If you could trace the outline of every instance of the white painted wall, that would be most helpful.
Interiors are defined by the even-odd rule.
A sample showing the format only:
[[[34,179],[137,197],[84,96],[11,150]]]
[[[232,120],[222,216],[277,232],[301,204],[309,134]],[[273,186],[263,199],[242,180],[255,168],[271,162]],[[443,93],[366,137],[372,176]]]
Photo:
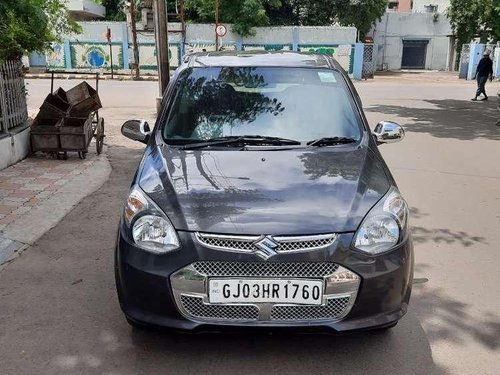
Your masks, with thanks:
[[[266,44],[270,43],[283,44],[287,44],[292,43],[292,37],[293,29],[297,29],[298,40],[299,44],[352,44],[356,43],[357,29],[353,27],[325,26],[323,27],[307,27],[303,26],[299,27],[288,26],[268,27],[254,27],[255,35],[241,38],[231,31],[231,25],[227,25],[228,33],[223,37],[223,42],[229,42],[233,43],[240,39],[245,43],[254,44]],[[215,39],[215,24],[195,24],[188,23],[186,26],[186,41],[192,43],[214,43]],[[137,35],[139,41],[154,41],[154,34],[143,32]],[[168,41],[172,43],[179,41],[179,34],[171,34]],[[169,23],[169,29],[180,29],[180,24],[176,23]]]
[[[78,41],[94,41],[107,42],[105,35],[108,27],[110,28],[113,42],[118,41],[122,41],[124,36],[124,32],[126,32],[126,22],[102,21],[84,21],[82,22],[78,22],[82,29],[82,32],[79,34],[75,34],[63,37],[63,39],[66,39]]]
[[[425,13],[426,11],[425,6],[428,5],[437,5],[438,7],[437,12],[440,13],[444,13],[449,6],[450,4],[450,0],[413,0],[413,9],[412,7],[413,12],[421,13]]]
[[[104,18],[106,13],[105,11],[105,7],[99,4],[92,0],[70,0],[66,3],[71,16],[75,19],[89,19]]]
[[[379,47],[378,56],[378,67],[381,68],[383,63],[387,64],[388,70],[397,70],[401,69],[402,52],[404,39],[429,39],[427,49],[425,68],[431,70],[446,70],[448,65],[450,41],[449,37],[452,33],[449,22],[445,15],[439,14],[437,21],[434,21],[434,15],[430,13],[401,13],[391,12],[384,15],[371,32],[371,34],[374,38],[374,43]]]
[[[58,69],[92,69],[88,59],[90,51],[96,53],[103,57],[104,64],[97,69],[108,69],[111,63],[105,37],[107,28],[111,29],[113,65],[123,71],[128,71],[129,62],[133,61],[132,36],[126,22],[89,21],[79,23],[83,30],[80,34],[63,36],[64,43],[55,43],[51,51],[46,52],[46,60],[49,68]],[[295,43],[298,48],[306,50],[338,45],[342,48],[335,48],[334,56],[345,69],[349,69],[352,44],[356,43],[357,31],[355,27],[340,27],[336,26],[320,27],[295,27],[291,26],[269,27],[259,27],[254,29],[255,34],[247,37],[241,37],[232,32],[232,26],[227,24],[228,32],[220,41],[226,50],[235,50],[241,45],[245,50],[254,49],[264,49],[264,45],[273,45],[272,49],[285,51],[292,50]],[[210,51],[215,49],[215,24],[195,24],[187,23],[186,28],[186,46],[180,45],[181,37],[180,33],[169,33],[170,52],[171,56],[170,63],[172,67],[178,66],[183,47],[186,53],[195,52],[205,50]],[[155,41],[155,34],[151,31],[139,31],[137,35],[139,46],[139,59],[141,68],[152,73],[156,68]],[[169,23],[169,30],[180,30],[182,26],[178,23]],[[138,30],[144,29],[143,25],[139,24]]]
[[[30,128],[28,128],[12,136],[7,136],[0,138],[0,170],[9,166],[25,158],[28,154],[30,150]]]

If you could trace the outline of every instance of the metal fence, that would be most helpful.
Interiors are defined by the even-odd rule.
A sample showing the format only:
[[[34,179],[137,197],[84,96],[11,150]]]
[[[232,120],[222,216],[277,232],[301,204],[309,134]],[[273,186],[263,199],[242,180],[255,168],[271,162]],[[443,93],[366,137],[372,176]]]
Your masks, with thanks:
[[[365,44],[363,48],[363,61],[362,74],[362,78],[366,79],[369,78],[373,78],[376,70],[377,62],[377,58],[376,54],[377,50],[375,44]]]
[[[19,61],[7,61],[0,65],[0,134],[4,133],[8,133],[15,128],[26,125],[27,115],[26,90],[24,80],[22,73],[22,63]]]
[[[466,79],[470,60],[470,44],[463,44],[460,56],[459,69],[459,78],[462,79]]]

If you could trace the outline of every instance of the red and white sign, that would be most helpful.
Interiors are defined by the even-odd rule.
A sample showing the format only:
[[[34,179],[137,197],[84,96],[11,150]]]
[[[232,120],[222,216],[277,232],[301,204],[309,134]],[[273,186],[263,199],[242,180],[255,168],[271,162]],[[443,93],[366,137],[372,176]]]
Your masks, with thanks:
[[[218,37],[224,37],[226,34],[227,33],[227,29],[225,25],[221,24],[217,25],[215,30]]]

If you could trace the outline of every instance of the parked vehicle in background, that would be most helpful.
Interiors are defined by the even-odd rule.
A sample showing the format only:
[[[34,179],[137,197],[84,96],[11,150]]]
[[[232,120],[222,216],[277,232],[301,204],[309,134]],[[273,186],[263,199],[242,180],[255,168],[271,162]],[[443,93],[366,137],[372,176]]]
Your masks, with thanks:
[[[176,72],[165,95],[160,113],[153,129],[143,120],[126,121],[121,130],[126,137],[148,144],[133,182],[120,224],[116,252],[116,282],[120,303],[129,323],[135,326],[155,325],[191,331],[225,327],[293,327],[339,331],[393,327],[407,311],[413,276],[413,248],[408,222],[408,208],[376,145],[402,140],[405,131],[393,122],[380,122],[372,133],[364,115],[360,99],[348,76],[332,57],[321,55],[293,53],[224,53],[193,54]]]

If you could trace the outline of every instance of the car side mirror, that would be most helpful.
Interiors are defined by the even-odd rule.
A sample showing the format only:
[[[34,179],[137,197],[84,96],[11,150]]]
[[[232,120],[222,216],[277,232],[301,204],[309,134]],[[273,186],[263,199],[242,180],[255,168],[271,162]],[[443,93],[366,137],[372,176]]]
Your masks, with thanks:
[[[151,130],[147,121],[145,120],[128,120],[122,125],[121,129],[121,133],[126,137],[132,140],[141,142],[147,144],[149,140],[151,134]]]
[[[373,132],[373,135],[378,145],[385,143],[392,143],[401,141],[404,138],[405,134],[403,127],[396,123],[388,121],[380,121],[376,126]]]

